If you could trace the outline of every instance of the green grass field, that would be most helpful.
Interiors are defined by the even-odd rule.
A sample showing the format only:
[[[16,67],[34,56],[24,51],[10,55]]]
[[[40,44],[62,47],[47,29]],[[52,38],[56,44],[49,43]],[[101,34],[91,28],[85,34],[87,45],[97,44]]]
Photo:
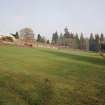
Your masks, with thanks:
[[[75,50],[56,50],[52,49],[30,48],[21,48],[10,46],[0,46],[0,105],[105,105],[105,59],[101,57],[98,53],[86,52],[79,51]]]

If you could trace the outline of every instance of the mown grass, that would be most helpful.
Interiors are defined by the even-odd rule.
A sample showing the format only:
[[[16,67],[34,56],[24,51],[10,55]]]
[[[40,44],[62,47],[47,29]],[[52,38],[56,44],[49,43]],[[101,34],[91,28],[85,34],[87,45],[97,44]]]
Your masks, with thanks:
[[[63,50],[59,49],[59,50],[50,49],[34,48],[36,49],[28,48],[21,48],[10,46],[0,46],[0,105],[105,105],[105,59],[101,57],[98,53],[85,52],[72,50]]]

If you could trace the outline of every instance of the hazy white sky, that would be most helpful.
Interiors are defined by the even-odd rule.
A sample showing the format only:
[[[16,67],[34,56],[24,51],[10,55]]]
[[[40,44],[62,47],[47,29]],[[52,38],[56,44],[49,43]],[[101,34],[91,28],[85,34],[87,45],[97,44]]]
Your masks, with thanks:
[[[37,35],[37,33],[39,33],[49,38],[51,37],[52,33],[56,31],[56,30],[59,32],[63,32],[63,29],[66,27],[64,26],[68,26],[69,30],[73,31],[71,32],[76,32],[81,33],[79,32],[84,32],[85,35],[88,36],[90,32],[101,33],[102,31],[105,35],[105,0],[0,0],[0,33],[10,33],[18,31],[22,28],[27,27],[31,27]]]

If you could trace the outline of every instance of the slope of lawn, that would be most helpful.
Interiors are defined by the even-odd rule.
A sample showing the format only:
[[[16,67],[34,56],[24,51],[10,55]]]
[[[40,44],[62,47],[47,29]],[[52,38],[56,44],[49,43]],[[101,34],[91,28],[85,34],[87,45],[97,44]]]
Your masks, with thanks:
[[[32,48],[20,48],[12,46],[0,46],[0,105],[105,105],[105,59],[101,57],[98,53],[84,52],[76,50],[60,50],[62,49],[56,50],[52,49]]]

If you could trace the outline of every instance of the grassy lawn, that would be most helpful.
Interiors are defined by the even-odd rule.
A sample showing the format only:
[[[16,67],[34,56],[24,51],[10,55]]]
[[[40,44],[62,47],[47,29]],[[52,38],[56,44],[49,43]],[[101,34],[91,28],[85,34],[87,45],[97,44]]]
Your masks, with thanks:
[[[98,53],[87,52],[68,50],[63,50],[59,49],[59,50],[50,49],[34,48],[36,49],[28,48],[19,48],[11,46],[0,46],[0,105],[105,105],[105,59],[101,57]]]

